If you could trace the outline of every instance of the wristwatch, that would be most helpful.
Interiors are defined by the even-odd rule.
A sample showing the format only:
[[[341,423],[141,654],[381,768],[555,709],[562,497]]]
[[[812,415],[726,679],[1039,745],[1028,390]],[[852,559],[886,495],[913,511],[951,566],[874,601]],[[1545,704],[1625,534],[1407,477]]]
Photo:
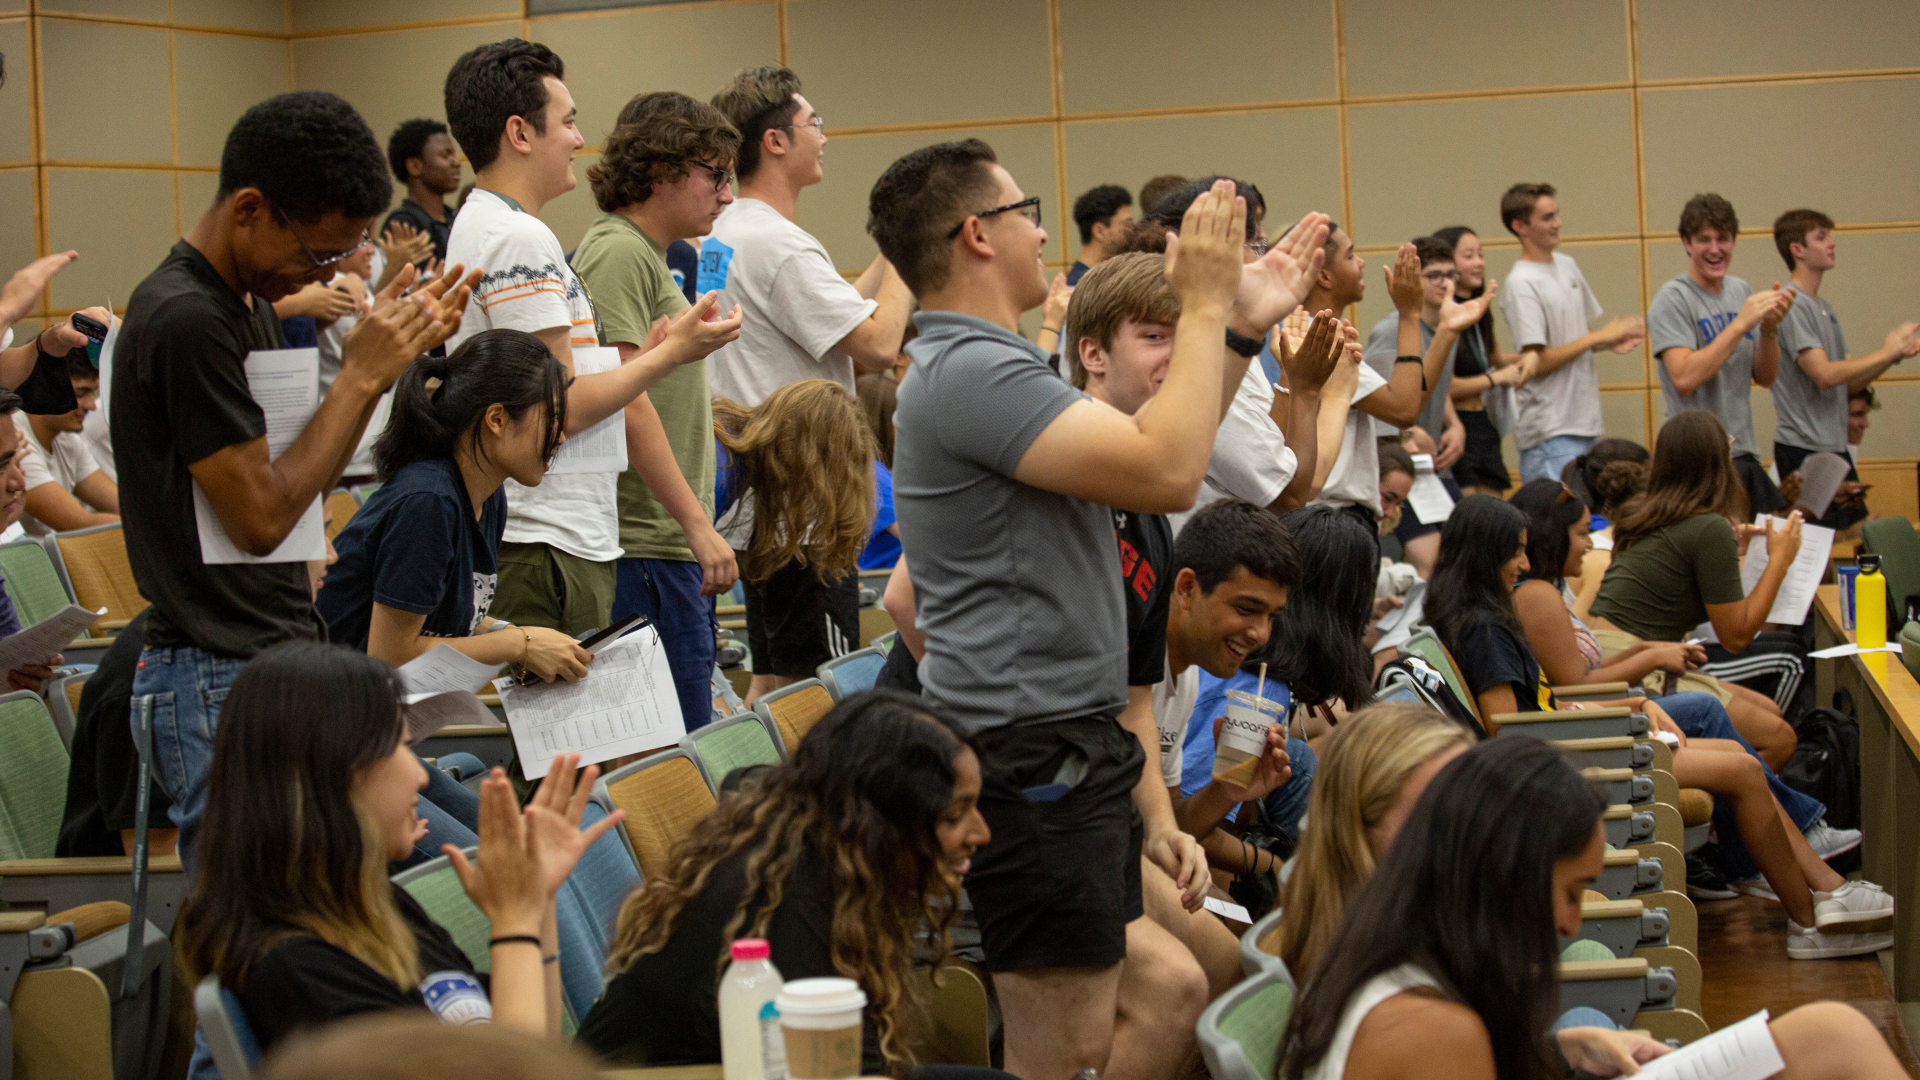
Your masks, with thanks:
[[[1262,351],[1263,342],[1260,338],[1243,335],[1228,327],[1225,331],[1225,342],[1227,347],[1236,353],[1244,357],[1251,358],[1258,355]]]

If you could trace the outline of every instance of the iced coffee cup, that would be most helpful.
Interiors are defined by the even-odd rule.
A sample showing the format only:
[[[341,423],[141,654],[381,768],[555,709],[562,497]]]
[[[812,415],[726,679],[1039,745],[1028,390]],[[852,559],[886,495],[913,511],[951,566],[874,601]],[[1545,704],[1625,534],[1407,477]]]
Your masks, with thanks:
[[[863,1011],[868,998],[854,980],[843,978],[807,978],[785,982],[776,999],[783,1031],[787,1060],[787,1076],[792,1080],[850,1080],[861,1075]]]
[[[1281,703],[1241,690],[1227,690],[1223,722],[1216,743],[1216,754],[1212,774],[1215,779],[1237,786],[1245,786],[1251,781],[1260,758],[1267,750],[1267,733],[1270,726],[1280,720],[1282,709]]]

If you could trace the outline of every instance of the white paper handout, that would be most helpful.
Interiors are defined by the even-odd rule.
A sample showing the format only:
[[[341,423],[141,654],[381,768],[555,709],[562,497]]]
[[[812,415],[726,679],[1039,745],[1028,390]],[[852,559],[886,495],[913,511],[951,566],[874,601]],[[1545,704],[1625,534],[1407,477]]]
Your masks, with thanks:
[[[1424,525],[1437,525],[1446,521],[1455,505],[1452,497],[1436,474],[1431,455],[1416,454],[1411,456],[1416,468],[1414,479],[1407,501]]]
[[[1240,905],[1208,896],[1203,901],[1204,908],[1223,918],[1242,923],[1251,924],[1253,919],[1248,909]]]
[[[1895,641],[1878,648],[1864,649],[1853,643],[1847,643],[1807,653],[1810,658],[1824,659],[1878,652],[1901,654],[1903,650],[1899,642]]]
[[[623,472],[628,466],[624,412],[620,410],[584,431],[569,436],[557,453],[548,471],[553,474],[608,472]],[[571,351],[575,376],[612,371],[620,366],[619,351],[613,347],[576,347]]]
[[[318,348],[253,351],[244,362],[251,397],[264,413],[269,458],[277,460],[298,437],[314,413],[318,402]],[[208,565],[298,562],[326,557],[323,496],[315,498],[280,545],[267,556],[254,556],[242,550],[230,539],[209,499],[196,481],[193,490],[195,516],[203,562]]]
[[[398,668],[405,692],[402,700],[407,707],[408,730],[411,738],[418,741],[453,723],[498,726],[498,719],[475,695],[487,685],[500,666],[477,661],[442,643]]]
[[[88,626],[106,614],[106,607],[94,612],[75,605],[69,605],[61,611],[0,641],[0,674],[25,665],[44,664],[84,632]]]
[[[1808,518],[1818,518],[1825,515],[1852,466],[1847,458],[1828,452],[1811,454],[1801,466],[1802,485],[1800,495],[1796,505],[1803,510]]]
[[[675,685],[657,631],[648,624],[614,642],[600,647],[586,675],[575,683],[558,682],[524,687],[509,679],[497,681],[523,772],[527,779],[543,776],[555,754],[578,752],[583,766],[673,745],[686,734]]]
[[[1401,599],[1404,606],[1392,609],[1382,616],[1376,625],[1378,636],[1372,650],[1375,654],[1398,647],[1410,639],[1417,625],[1424,620],[1424,595],[1427,585],[1426,580],[1416,580]]]
[[[1639,1075],[1654,1080],[1763,1080],[1784,1071],[1784,1063],[1768,1026],[1769,1012],[1762,1010],[1754,1015],[1641,1066]]]
[[[1785,626],[1799,626],[1805,621],[1816,590],[1826,573],[1835,534],[1834,530],[1811,524],[1803,524],[1801,542],[1795,558],[1780,586],[1766,621]],[[1742,584],[1750,595],[1768,565],[1768,553],[1764,536],[1756,535],[1749,542],[1742,568]],[[1766,514],[1755,518],[1755,524],[1764,527],[1768,520]],[[1775,529],[1784,525],[1784,519],[1775,519]]]

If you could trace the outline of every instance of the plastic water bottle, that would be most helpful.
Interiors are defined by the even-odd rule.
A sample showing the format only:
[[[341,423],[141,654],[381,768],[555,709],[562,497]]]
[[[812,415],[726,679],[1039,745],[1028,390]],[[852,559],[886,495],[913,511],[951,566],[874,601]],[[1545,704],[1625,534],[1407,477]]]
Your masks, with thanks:
[[[1856,642],[1860,649],[1879,649],[1886,645],[1887,618],[1886,613],[1887,592],[1886,579],[1880,571],[1881,557],[1873,554],[1861,554],[1857,559],[1860,571],[1855,583],[1855,612]]]
[[[784,984],[782,977],[770,959],[770,944],[765,939],[736,939],[731,946],[731,961],[717,990],[724,1080],[785,1080],[785,1060],[777,1009],[772,1003]],[[764,1035],[769,1025],[764,1015],[771,1010],[771,1041]]]

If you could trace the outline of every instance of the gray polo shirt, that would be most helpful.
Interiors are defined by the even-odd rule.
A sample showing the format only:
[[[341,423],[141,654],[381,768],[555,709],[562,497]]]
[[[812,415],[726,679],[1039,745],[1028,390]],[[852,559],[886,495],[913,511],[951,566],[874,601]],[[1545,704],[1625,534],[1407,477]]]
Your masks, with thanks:
[[[920,335],[906,347],[913,363],[900,388],[895,421],[894,495],[902,543],[911,563],[918,626],[928,637],[918,676],[927,695],[968,731],[1119,713],[1126,703],[1126,617],[1112,515],[1105,506],[1029,486],[1012,478],[1013,471],[1035,439],[1061,412],[1086,396],[1056,375],[1043,352],[1021,337],[984,320],[948,311],[922,311],[914,316]]]
[[[1806,450],[1845,454],[1847,443],[1847,385],[1843,383],[1824,389],[1819,388],[1798,364],[1799,354],[1810,347],[1822,350],[1831,362],[1848,358],[1844,335],[1831,305],[1825,300],[1799,292],[1778,330],[1781,359],[1779,375],[1772,388],[1777,418],[1775,442]]]
[[[1736,317],[1753,290],[1744,280],[1728,274],[1718,295],[1707,290],[1685,273],[1663,284],[1650,305],[1646,320],[1649,340],[1656,361],[1667,348],[1679,347],[1697,350],[1707,347]],[[1699,410],[1712,412],[1734,439],[1734,452],[1759,455],[1752,424],[1749,389],[1752,384],[1753,354],[1759,335],[1757,328],[1743,337],[1715,374],[1689,394],[1679,394],[1664,361],[1657,364],[1668,419],[1684,411]]]

